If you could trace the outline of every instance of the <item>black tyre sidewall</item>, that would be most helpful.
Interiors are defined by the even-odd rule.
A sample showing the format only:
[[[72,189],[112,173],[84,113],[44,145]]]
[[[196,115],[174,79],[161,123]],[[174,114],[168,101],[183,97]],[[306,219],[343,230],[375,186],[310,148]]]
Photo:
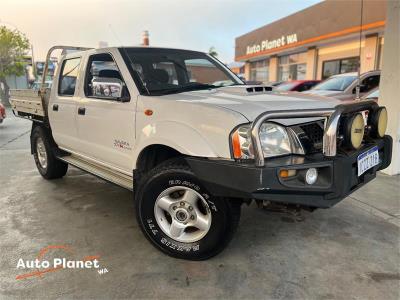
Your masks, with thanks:
[[[32,136],[32,140],[34,152],[34,158],[37,168],[41,175],[45,177],[47,175],[50,164],[50,159],[51,151],[49,143],[47,140],[45,135],[40,127],[36,127],[33,132]],[[47,156],[47,166],[48,167],[44,168],[40,164],[37,152],[37,142],[38,138],[41,138],[45,146],[45,148]]]
[[[195,260],[205,259],[214,255],[221,251],[227,243],[223,241],[227,236],[227,231],[229,227],[230,219],[228,206],[224,200],[212,197],[190,171],[176,170],[168,170],[150,177],[138,192],[138,198],[136,202],[136,209],[138,220],[143,230],[151,242],[164,252],[174,257]],[[176,186],[182,186],[191,188],[202,195],[207,202],[211,211],[212,221],[211,226],[208,232],[201,240],[191,243],[184,243],[176,241],[167,236],[158,225],[154,215],[154,206],[157,198],[164,190]]]
[[[37,168],[40,174],[46,179],[57,179],[63,177],[66,173],[68,169],[68,164],[58,160],[53,151],[57,147],[52,139],[51,135],[46,130],[38,126],[33,129],[32,134],[31,141],[33,146],[34,158]],[[36,144],[39,137],[41,138],[44,144],[47,157],[47,167],[43,168],[40,164],[36,148]]]

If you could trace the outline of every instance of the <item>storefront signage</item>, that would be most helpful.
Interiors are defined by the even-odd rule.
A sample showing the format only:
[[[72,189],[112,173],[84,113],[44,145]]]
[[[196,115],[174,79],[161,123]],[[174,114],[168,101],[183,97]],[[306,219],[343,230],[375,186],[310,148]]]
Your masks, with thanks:
[[[260,44],[256,44],[249,46],[247,46],[246,53],[247,54],[251,54],[256,53],[267,50],[278,48],[287,45],[292,44],[297,42],[297,34],[295,33],[293,34],[288,35],[284,36],[281,36],[280,38],[272,40],[263,40]]]

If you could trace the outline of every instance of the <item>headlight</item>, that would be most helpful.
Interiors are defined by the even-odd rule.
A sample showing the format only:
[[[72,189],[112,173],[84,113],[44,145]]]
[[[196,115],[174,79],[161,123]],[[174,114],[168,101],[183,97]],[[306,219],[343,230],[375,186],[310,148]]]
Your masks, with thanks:
[[[260,125],[259,136],[264,157],[272,157],[294,153],[299,154],[304,154],[304,151],[298,139],[289,133],[285,127],[274,123],[267,123]],[[251,138],[251,128],[250,123],[239,127],[232,133],[231,138],[232,151],[234,159],[250,159],[254,158],[254,151]]]
[[[247,124],[239,127],[232,133],[231,138],[232,150],[234,158],[239,159],[249,159],[254,158],[254,154],[253,149],[251,138],[251,134],[250,130],[251,128],[249,124]]]
[[[385,133],[386,133],[388,117],[387,115],[387,111],[385,107],[380,107],[372,113],[370,117],[371,131],[372,136],[376,138],[380,138],[384,137]]]
[[[265,123],[261,125],[259,133],[260,140],[262,147],[263,152],[265,157],[269,157],[283,155],[291,153],[291,147],[289,137],[287,132],[285,128],[279,125],[272,123]]]

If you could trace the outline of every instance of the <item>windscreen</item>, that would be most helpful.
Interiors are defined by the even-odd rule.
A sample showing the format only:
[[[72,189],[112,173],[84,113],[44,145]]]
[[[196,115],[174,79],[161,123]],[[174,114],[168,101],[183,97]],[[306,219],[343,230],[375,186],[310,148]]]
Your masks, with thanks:
[[[283,83],[277,86],[276,87],[275,89],[279,91],[291,91],[292,89],[298,85],[298,83],[294,82],[286,82],[288,83]]]
[[[225,67],[213,58],[203,53],[199,52],[183,50],[152,48],[120,48],[120,51],[125,60],[132,75],[140,89],[144,94],[155,95],[160,95],[215,88],[234,85],[243,84],[243,82]]]
[[[343,91],[351,84],[357,79],[357,76],[336,76],[328,79],[317,85],[312,89],[315,90],[322,90],[339,91]]]

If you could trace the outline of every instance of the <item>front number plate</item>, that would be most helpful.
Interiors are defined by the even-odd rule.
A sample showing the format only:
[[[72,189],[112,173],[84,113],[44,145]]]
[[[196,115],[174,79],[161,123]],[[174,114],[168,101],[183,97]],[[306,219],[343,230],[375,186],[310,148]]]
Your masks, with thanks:
[[[359,155],[357,159],[358,167],[358,176],[362,175],[365,172],[369,169],[379,164],[379,156],[378,147],[376,146]]]

